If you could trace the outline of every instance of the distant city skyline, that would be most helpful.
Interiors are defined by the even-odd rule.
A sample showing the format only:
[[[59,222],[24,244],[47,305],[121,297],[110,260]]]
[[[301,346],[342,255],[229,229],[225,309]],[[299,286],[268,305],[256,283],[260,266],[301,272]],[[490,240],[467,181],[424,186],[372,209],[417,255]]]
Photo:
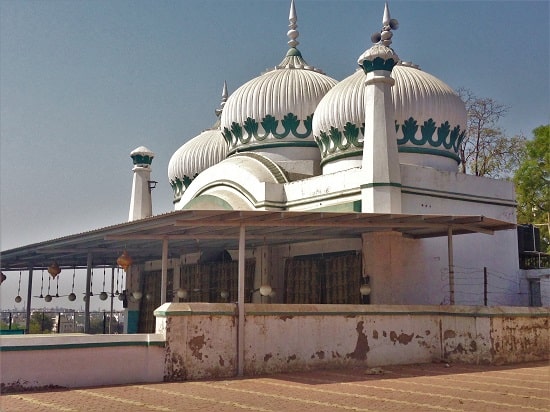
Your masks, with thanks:
[[[4,250],[127,221],[132,179],[130,152],[143,144],[156,154],[152,167],[152,179],[159,182],[153,193],[153,212],[157,214],[172,211],[172,193],[166,176],[170,157],[181,145],[215,123],[214,110],[220,106],[223,81],[227,81],[229,93],[282,60],[287,50],[289,0],[175,1],[123,0],[88,2],[60,1],[34,2],[0,0],[0,250]],[[499,124],[509,136],[520,134],[530,137],[532,129],[549,122],[550,104],[550,7],[547,1],[404,1],[388,1],[392,16],[401,23],[394,35],[392,46],[402,60],[413,62],[456,89],[466,87],[479,97],[489,97],[511,108]],[[380,30],[384,1],[348,0],[296,0],[299,48],[307,62],[339,81],[355,72],[359,55],[371,45],[370,34]],[[24,307],[14,303],[19,273],[11,272],[0,288],[1,308]],[[71,291],[71,273],[61,272],[60,289]],[[40,272],[34,272],[33,296],[39,295]],[[84,276],[78,275],[74,291],[83,294]],[[27,273],[22,273],[21,296],[26,299]],[[94,297],[93,309],[105,303]]]

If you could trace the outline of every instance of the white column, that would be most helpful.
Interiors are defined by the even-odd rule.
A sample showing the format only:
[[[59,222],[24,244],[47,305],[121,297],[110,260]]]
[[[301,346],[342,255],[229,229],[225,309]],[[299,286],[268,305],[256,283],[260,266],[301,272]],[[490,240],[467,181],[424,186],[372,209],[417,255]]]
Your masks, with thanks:
[[[33,272],[33,267],[29,266],[28,284],[27,289],[26,322],[25,333],[28,334],[30,333],[30,322],[32,303],[32,294]]]
[[[163,239],[162,248],[161,274],[161,305],[166,303],[167,290],[167,283],[168,249],[168,238]]]
[[[237,355],[238,361],[238,376],[244,376],[244,334],[245,312],[244,302],[245,290],[245,225],[241,223],[239,241],[238,262],[238,331],[237,335],[238,341],[238,351]]]
[[[130,153],[134,165],[133,170],[134,174],[133,177],[132,190],[129,213],[129,221],[136,220],[152,216],[152,203],[150,183],[151,181],[151,164],[155,154],[142,145]]]
[[[92,253],[88,251],[87,260],[87,264],[86,285],[85,316],[84,329],[84,333],[89,333],[90,329],[90,300],[91,286],[92,264]]]
[[[152,203],[151,194],[149,188],[149,184],[151,169],[138,166],[133,167],[133,180],[129,216],[128,220],[131,221],[141,219],[147,217],[152,216]]]
[[[455,305],[455,292],[454,287],[455,289],[454,280],[454,261],[453,254],[454,256],[453,247],[453,233],[452,226],[448,226],[448,254],[449,286],[450,290],[449,294],[450,300],[450,305]]]
[[[384,70],[377,70],[367,73],[365,105],[366,109],[365,118],[365,128],[362,169],[365,173],[365,182],[362,186],[362,211],[377,213],[401,213],[401,183],[400,170],[397,146],[397,136],[395,130],[395,112],[392,101],[391,88],[395,82],[391,76],[391,72]]]

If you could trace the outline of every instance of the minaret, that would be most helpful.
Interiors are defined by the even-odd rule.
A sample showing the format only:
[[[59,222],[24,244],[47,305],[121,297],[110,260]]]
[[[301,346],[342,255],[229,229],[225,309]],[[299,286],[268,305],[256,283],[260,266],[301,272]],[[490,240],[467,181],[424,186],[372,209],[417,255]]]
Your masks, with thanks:
[[[155,154],[145,147],[141,146],[129,153],[134,165],[133,169],[134,175],[133,177],[132,192],[129,213],[129,221],[132,221],[152,216],[152,204],[151,191],[156,182],[150,181],[151,168],[151,164]]]
[[[392,100],[391,88],[396,81],[390,76],[392,70],[399,60],[397,55],[390,47],[392,35],[391,29],[397,29],[398,21],[390,18],[389,10],[386,2],[384,13],[382,31],[373,35],[371,39],[375,44],[358,58],[358,64],[362,67],[366,77],[365,118],[365,126],[362,168],[366,174],[365,184],[362,185],[362,211],[373,213],[401,213],[401,180],[395,126],[395,112]]]

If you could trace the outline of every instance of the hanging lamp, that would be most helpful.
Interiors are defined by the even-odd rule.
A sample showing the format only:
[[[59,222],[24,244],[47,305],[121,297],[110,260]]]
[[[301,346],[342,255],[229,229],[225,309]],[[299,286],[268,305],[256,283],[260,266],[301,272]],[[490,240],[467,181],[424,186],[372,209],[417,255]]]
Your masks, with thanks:
[[[108,296],[108,295],[105,290],[105,277],[106,279],[105,266],[103,269],[103,286],[102,291],[99,296],[100,300],[104,301],[107,300]]]
[[[133,260],[126,250],[124,250],[122,254],[117,258],[117,263],[126,273],[127,269],[131,266]]]
[[[19,274],[19,279],[17,295],[15,298],[15,302],[18,303],[19,303],[23,300],[22,299],[20,295],[21,277],[21,270]]]
[[[53,279],[55,279],[57,275],[61,272],[61,269],[56,261],[54,261],[48,266],[47,270]]]
[[[74,292],[74,286],[75,278],[76,266],[73,266],[73,270],[72,283],[71,293],[68,296],[68,300],[71,301],[75,301],[76,299],[76,295]]]

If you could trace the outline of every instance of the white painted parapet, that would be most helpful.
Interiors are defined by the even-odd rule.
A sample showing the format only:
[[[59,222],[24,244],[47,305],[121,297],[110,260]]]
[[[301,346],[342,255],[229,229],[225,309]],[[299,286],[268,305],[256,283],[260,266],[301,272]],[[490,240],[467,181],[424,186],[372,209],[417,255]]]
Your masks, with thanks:
[[[80,387],[148,382],[162,382],[164,369],[164,336],[154,334],[108,335],[64,334],[50,334],[38,335],[0,336],[1,387],[3,392],[31,389],[62,387]]]
[[[251,375],[322,368],[383,366],[393,364],[423,363],[435,361],[500,364],[548,359],[550,355],[549,308],[455,306],[357,305],[317,305],[245,304],[246,317],[244,336],[244,374]],[[165,380],[178,380],[235,376],[237,359],[236,304],[181,303],[164,305],[154,313],[162,320],[156,324],[166,335],[166,351]]]

